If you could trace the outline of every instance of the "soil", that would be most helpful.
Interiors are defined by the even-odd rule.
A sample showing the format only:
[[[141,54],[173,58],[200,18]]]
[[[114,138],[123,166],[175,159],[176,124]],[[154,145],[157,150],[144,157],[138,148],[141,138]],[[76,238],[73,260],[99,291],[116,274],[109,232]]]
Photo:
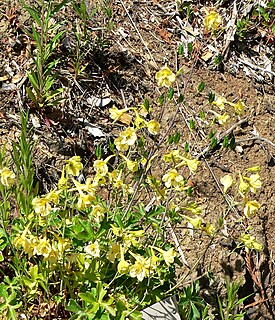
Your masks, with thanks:
[[[97,143],[107,147],[109,141],[123,127],[123,123],[113,123],[109,116],[108,108],[114,104],[120,108],[141,104],[146,97],[154,109],[153,114],[157,117],[163,112],[161,124],[165,132],[174,119],[169,134],[181,132],[180,149],[188,142],[193,157],[200,157],[201,164],[196,174],[191,178],[195,188],[193,199],[203,207],[203,216],[205,220],[216,224],[221,216],[227,215],[227,230],[223,229],[225,238],[210,239],[201,233],[190,234],[185,223],[175,225],[174,230],[189,267],[184,265],[179,272],[183,285],[199,277],[203,296],[207,302],[215,304],[217,294],[225,295],[225,278],[243,282],[239,295],[241,297],[253,294],[245,303],[247,312],[246,319],[275,319],[275,235],[275,196],[274,189],[275,171],[274,146],[275,118],[274,78],[265,73],[259,82],[253,71],[243,67],[237,59],[244,52],[253,51],[256,45],[269,52],[274,43],[268,45],[254,35],[241,42],[235,39],[229,46],[227,57],[219,66],[202,59],[209,45],[217,46],[221,52],[226,43],[203,30],[202,0],[193,7],[197,10],[191,24],[200,34],[194,42],[193,53],[185,56],[178,55],[178,45],[191,35],[180,26],[175,10],[175,4],[167,1],[118,1],[111,2],[114,26],[108,30],[97,30],[100,25],[106,25],[106,18],[102,12],[87,25],[93,38],[88,42],[83,61],[87,64],[85,76],[76,80],[70,67],[71,49],[75,46],[70,27],[75,18],[72,10],[68,7],[61,12],[61,17],[66,15],[66,32],[57,53],[61,60],[59,81],[66,90],[67,97],[60,108],[47,108],[40,112],[34,108],[26,96],[26,88],[29,84],[25,73],[31,66],[29,51],[33,45],[24,33],[24,28],[29,28],[29,18],[19,1],[5,1],[0,4],[0,146],[7,142],[7,150],[20,133],[19,110],[30,110],[30,125],[34,124],[33,138],[37,140],[35,155],[36,178],[40,183],[41,192],[47,192],[57,183],[64,159],[79,154],[83,159],[87,173],[91,169]],[[262,205],[257,215],[249,220],[250,233],[265,246],[262,253],[249,253],[237,246],[239,232],[249,227],[243,222],[239,223],[241,211],[229,209],[219,183],[221,177],[228,173],[237,178],[239,172],[256,165],[260,167],[262,187],[256,198]],[[175,106],[170,102],[164,111],[158,105],[156,99],[161,94],[155,83],[155,74],[166,62],[172,70],[183,69],[178,86],[175,91],[184,94],[184,103],[173,120]],[[214,92],[216,97],[223,96],[234,103],[241,99],[246,105],[245,115],[232,117],[223,127],[213,122],[207,97]],[[209,135],[211,129],[219,138],[224,132],[234,133],[235,143],[233,150],[221,146],[205,151],[211,143]],[[224,13],[232,9],[233,1],[224,1],[219,10]],[[85,121],[91,123],[101,134],[90,133]],[[204,81],[205,85],[203,92],[197,92],[198,85]],[[189,124],[192,118],[195,122],[195,129],[190,131]],[[206,6],[210,8],[215,5],[210,1]],[[205,116],[204,121],[199,116],[202,111]],[[87,0],[87,5],[94,5]],[[95,98],[98,102],[91,102]],[[240,125],[233,126],[240,121]]]

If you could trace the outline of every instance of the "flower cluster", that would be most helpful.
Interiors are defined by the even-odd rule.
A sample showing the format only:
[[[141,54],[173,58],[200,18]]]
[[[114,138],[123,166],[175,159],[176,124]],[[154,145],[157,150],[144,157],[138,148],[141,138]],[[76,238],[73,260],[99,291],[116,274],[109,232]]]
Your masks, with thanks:
[[[65,251],[68,251],[70,248],[70,244],[69,240],[65,240],[57,236],[57,240],[51,240],[44,236],[44,237],[40,236],[40,237],[34,235],[26,228],[22,234],[17,235],[13,241],[14,246],[18,249],[22,247],[25,253],[29,255],[29,257],[36,256],[43,256],[44,260],[52,263],[56,263],[62,260]]]
[[[221,96],[222,97],[218,97],[214,102],[213,100],[212,105],[216,106],[221,111],[225,111],[226,105],[233,107],[235,115],[239,115],[243,114],[246,107],[242,100],[238,100],[238,102],[236,103],[234,103],[227,101],[227,99]],[[229,114],[226,112],[222,114],[219,113],[213,110],[210,110],[210,112],[212,112],[217,120],[219,124],[223,125],[224,124],[230,119],[230,114]]]
[[[0,170],[0,180],[2,185],[8,188],[12,187],[14,185],[15,181],[15,173],[12,172],[9,168],[5,167]]]
[[[260,166],[251,167],[246,169],[242,175],[239,171],[239,178],[238,182],[235,182],[233,177],[229,174],[224,176],[220,180],[224,188],[224,193],[227,193],[230,188],[235,184],[237,184],[239,193],[242,199],[241,205],[243,206],[243,212],[244,216],[248,219],[254,217],[260,208],[261,206],[259,202],[254,199],[249,199],[250,193],[255,194],[259,188],[260,189],[262,185],[259,173],[260,169]],[[242,241],[247,248],[252,248],[251,246],[247,246],[248,240],[246,241]],[[241,239],[245,239],[251,236],[247,235],[245,237],[241,237]],[[261,247],[259,246],[255,246],[255,249]]]

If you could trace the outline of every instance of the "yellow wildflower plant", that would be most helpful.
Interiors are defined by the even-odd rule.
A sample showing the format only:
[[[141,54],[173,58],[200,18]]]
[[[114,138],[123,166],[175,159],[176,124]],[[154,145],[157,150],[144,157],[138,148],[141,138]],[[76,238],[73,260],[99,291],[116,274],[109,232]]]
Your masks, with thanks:
[[[184,215],[184,216],[188,222],[189,223],[196,229],[200,229],[203,222],[203,219],[200,217],[192,218]]]
[[[157,81],[157,85],[161,87],[163,87],[163,86],[168,88],[174,83],[176,79],[176,76],[167,66],[166,64],[163,68],[156,73],[155,78]]]
[[[114,143],[118,151],[127,151],[129,147],[130,146],[134,145],[137,139],[137,136],[134,128],[128,127],[128,128],[120,133],[119,137],[114,140]]]
[[[259,172],[260,170],[260,166],[252,166],[254,167],[250,167],[246,169],[246,171],[255,172]]]
[[[232,177],[230,176],[232,175],[226,175],[220,179],[221,184],[224,186],[224,192],[223,190],[224,194],[225,194],[230,187],[231,187],[234,181]]]
[[[114,263],[116,259],[117,259],[120,254],[120,244],[118,243],[111,243],[111,246],[106,256],[109,261],[113,263]]]
[[[244,214],[247,218],[250,218],[254,216],[261,206],[260,203],[259,203],[255,200],[251,201],[247,201],[246,197],[245,199],[245,203]]]
[[[182,157],[180,156],[180,152],[177,148],[176,150],[172,150],[170,153],[166,154],[163,156],[163,160],[166,162],[173,162],[175,164],[181,161]]]
[[[227,102],[230,106],[234,107],[235,113],[239,115],[244,113],[244,108],[245,110],[246,106],[242,101],[243,100],[240,100],[236,103]]]
[[[126,247],[130,247],[131,245],[137,247],[135,246],[140,246],[140,241],[138,240],[137,239],[143,236],[145,232],[141,229],[142,230],[128,231],[130,230],[124,231],[123,230],[122,240]]]
[[[32,205],[35,212],[43,217],[48,216],[52,208],[50,204],[50,200],[44,197],[35,197],[32,201]]]
[[[120,260],[117,266],[117,270],[119,274],[124,274],[128,273],[130,265],[125,259],[124,256],[124,249],[122,245],[120,245]]]
[[[134,254],[130,252],[135,258],[136,259],[134,264],[129,267],[129,273],[132,278],[137,278],[139,282],[143,281],[144,278],[149,276],[150,272],[150,259],[144,258],[144,257],[140,255]]]
[[[105,176],[108,172],[108,166],[106,162],[107,161],[101,160],[95,160],[93,166],[96,172],[101,176]]]
[[[146,126],[147,126],[149,133],[154,134],[152,135],[156,135],[160,133],[160,124],[155,120],[149,120],[151,121],[147,122]]]
[[[65,178],[65,168],[64,165],[62,171],[61,176],[58,182],[58,189],[61,190],[66,190],[67,188],[67,184],[68,180],[66,176]]]
[[[212,104],[217,106],[220,110],[224,110],[226,102],[227,103],[228,103],[226,98],[225,98],[221,96],[222,97],[217,98],[217,100],[213,101]]]
[[[201,230],[203,230],[207,235],[212,236],[214,235],[216,231],[216,227],[213,225],[207,222],[205,225],[202,225]]]
[[[174,263],[174,260],[176,256],[176,253],[174,249],[172,248],[171,248],[168,250],[167,251],[157,247],[153,247],[153,248],[161,253],[164,260],[167,265],[169,266]]]
[[[78,197],[78,201],[76,206],[78,210],[84,211],[83,210],[91,207],[94,200],[95,200],[95,196],[89,193],[85,194],[84,192],[80,192]]]
[[[226,123],[230,118],[230,116],[225,113],[222,115],[212,110],[211,111],[215,116],[215,117],[218,121],[218,123],[222,125]]]
[[[1,176],[0,180],[2,185],[8,188],[12,187],[14,185],[15,181],[15,173],[10,170],[9,168],[5,167],[0,170],[0,176]]]
[[[182,160],[184,160],[175,167],[178,168],[179,168],[183,166],[188,166],[189,169],[192,174],[194,174],[196,171],[200,163],[198,159],[190,159],[186,157],[181,157]]]
[[[256,237],[252,236],[251,236],[248,234],[242,234],[240,238],[240,240],[244,245],[247,249],[254,249],[258,251],[262,251],[263,249],[263,245],[256,240]]]
[[[249,177],[243,177],[243,179],[247,181],[251,192],[256,193],[256,189],[262,188],[261,187],[262,184],[260,180],[260,175],[257,173],[252,175],[248,178]]]
[[[136,128],[136,129],[140,129],[145,127],[146,125],[146,121],[141,117],[136,109],[135,110],[135,115],[136,115],[135,117],[134,124]]]
[[[106,208],[102,207],[104,206],[100,204],[95,204],[97,205],[93,205],[92,208],[91,215],[96,222],[99,223],[103,220],[106,212]]]
[[[127,168],[132,172],[134,172],[138,171],[138,163],[135,161],[133,161],[129,159],[122,154],[119,155],[126,161]]]
[[[108,171],[108,161],[115,155],[111,155],[104,160],[95,160],[93,166],[96,173],[97,174],[103,177],[107,175]]]
[[[43,197],[46,197],[44,198],[50,201],[51,202],[52,202],[57,205],[59,201],[59,195],[60,191],[56,191],[56,189],[51,191]]]
[[[70,174],[74,176],[78,176],[83,167],[83,163],[82,165],[80,156],[74,156],[67,160],[66,159],[67,164],[65,168],[66,168],[67,173]]]
[[[34,248],[33,254],[36,255],[41,255],[45,258],[48,258],[52,250],[52,246],[51,245],[50,240],[44,237],[40,239],[39,240],[39,241],[35,247]]]
[[[179,187],[184,181],[183,176],[179,174],[177,170],[175,169],[170,169],[163,177],[162,179],[165,184],[166,188],[175,187]]]
[[[92,256],[94,258],[100,257],[100,249],[98,241],[94,241],[96,242],[91,242],[86,246],[84,248],[85,253],[89,256]]]
[[[249,190],[249,185],[244,181],[243,177],[239,171],[239,181],[240,179],[239,186],[239,190],[241,194],[241,195],[246,194]]]
[[[193,214],[198,215],[202,214],[202,210],[203,211],[201,206],[197,205],[197,203],[195,202],[190,202],[192,203],[185,204],[182,208],[182,210],[186,210],[192,213]]]
[[[222,22],[222,17],[216,12],[215,11],[207,12],[207,10],[206,9],[207,14],[204,21],[204,25],[206,29],[210,31],[210,30],[213,31],[218,29]]]
[[[127,112],[131,110],[133,108],[129,108],[119,109],[117,107],[113,106],[113,107],[109,109],[111,119],[115,122],[121,118],[119,117],[121,117]]]

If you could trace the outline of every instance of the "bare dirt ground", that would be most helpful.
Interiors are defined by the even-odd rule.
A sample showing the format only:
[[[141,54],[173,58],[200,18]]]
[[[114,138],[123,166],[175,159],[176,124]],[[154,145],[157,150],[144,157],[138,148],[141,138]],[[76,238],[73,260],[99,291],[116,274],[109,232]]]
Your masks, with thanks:
[[[184,9],[180,14],[176,13],[176,3],[165,1],[111,1],[113,26],[107,30],[99,28],[108,24],[103,13],[93,17],[87,26],[90,30],[91,39],[83,56],[83,64],[87,64],[84,76],[76,80],[70,67],[71,49],[75,46],[70,23],[75,19],[73,11],[68,7],[62,11],[60,19],[66,17],[66,32],[57,52],[61,60],[59,67],[60,77],[58,81],[66,88],[67,98],[59,109],[51,108],[38,112],[27,99],[25,89],[28,84],[26,72],[31,66],[29,52],[33,45],[24,33],[24,28],[30,27],[29,18],[19,1],[4,1],[0,5],[0,144],[16,139],[19,131],[19,110],[30,108],[30,119],[36,126],[34,133],[37,140],[35,159],[36,177],[40,182],[41,191],[50,189],[57,181],[56,167],[60,174],[61,163],[64,159],[76,154],[84,158],[87,170],[94,158],[96,143],[106,144],[124,124],[113,124],[107,109],[114,104],[120,108],[141,104],[146,96],[154,108],[154,114],[159,114],[156,98],[159,94],[155,80],[155,74],[166,62],[172,70],[184,69],[176,92],[184,93],[185,104],[176,116],[171,133],[180,132],[182,146],[188,141],[193,157],[200,156],[201,166],[192,180],[196,190],[193,198],[205,209],[203,214],[207,221],[217,222],[227,206],[219,185],[220,178],[229,173],[237,177],[238,173],[249,167],[261,166],[262,187],[258,199],[261,205],[258,215],[250,220],[250,230],[265,247],[262,253],[246,253],[243,249],[237,248],[234,239],[238,231],[239,214],[229,209],[228,231],[231,237],[209,243],[209,238],[196,232],[192,238],[183,225],[175,225],[175,232],[192,273],[185,266],[178,273],[183,276],[188,273],[190,279],[194,279],[202,275],[201,282],[203,297],[210,302],[217,293],[223,293],[226,276],[233,280],[245,279],[239,296],[253,295],[245,302],[248,313],[245,319],[275,319],[275,269],[274,250],[275,246],[274,141],[275,123],[274,72],[263,72],[262,55],[271,56],[275,41],[269,43],[256,27],[240,42],[236,37],[228,42],[224,35],[228,30],[216,37],[205,31],[203,26],[204,6],[210,10],[215,7],[214,2],[199,1],[192,5],[193,14],[188,25]],[[235,102],[241,99],[247,107],[243,116],[231,118],[223,127],[211,122],[210,105],[207,98],[211,92]],[[220,147],[204,152],[211,142],[209,138],[210,128],[219,138],[224,132],[234,133],[235,143],[233,150]],[[232,16],[234,1],[221,1],[217,8],[224,18],[225,27]],[[171,104],[164,114],[161,125],[168,128],[176,108]],[[104,133],[102,137],[89,133],[83,119]],[[240,61],[254,56],[261,67],[252,67]],[[213,63],[216,52],[225,52],[226,58],[219,64]],[[186,43],[193,39],[193,51],[188,55]],[[191,118],[196,121],[196,129],[190,131],[188,127]],[[184,46],[186,54],[178,55],[179,44]],[[202,81],[206,84],[203,92],[198,92],[197,88]],[[205,121],[199,121],[199,113],[204,111]],[[214,56],[208,60],[203,58],[208,51]],[[237,1],[238,15],[244,6]],[[87,7],[94,7],[93,1],[87,1]],[[274,62],[271,57],[271,70],[274,70]],[[233,126],[240,121],[240,125]]]

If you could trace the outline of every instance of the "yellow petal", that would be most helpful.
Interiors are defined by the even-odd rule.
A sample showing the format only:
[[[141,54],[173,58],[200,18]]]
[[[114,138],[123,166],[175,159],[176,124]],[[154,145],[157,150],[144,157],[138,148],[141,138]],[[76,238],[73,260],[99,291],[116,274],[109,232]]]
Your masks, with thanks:
[[[224,186],[224,193],[226,193],[228,189],[232,186],[233,182],[233,178],[229,175],[226,175],[220,179],[221,184]]]

